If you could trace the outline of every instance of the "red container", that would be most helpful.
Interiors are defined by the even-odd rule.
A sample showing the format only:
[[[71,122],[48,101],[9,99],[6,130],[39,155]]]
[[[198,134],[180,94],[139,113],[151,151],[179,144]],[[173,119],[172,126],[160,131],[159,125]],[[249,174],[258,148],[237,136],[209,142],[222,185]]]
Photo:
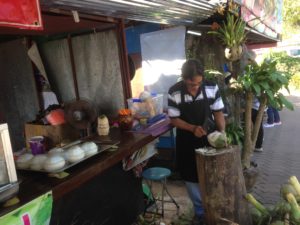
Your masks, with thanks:
[[[57,110],[53,110],[48,114],[47,114],[46,118],[48,122],[52,125],[58,125],[63,124],[67,121],[65,121],[64,112],[62,109],[55,109]]]

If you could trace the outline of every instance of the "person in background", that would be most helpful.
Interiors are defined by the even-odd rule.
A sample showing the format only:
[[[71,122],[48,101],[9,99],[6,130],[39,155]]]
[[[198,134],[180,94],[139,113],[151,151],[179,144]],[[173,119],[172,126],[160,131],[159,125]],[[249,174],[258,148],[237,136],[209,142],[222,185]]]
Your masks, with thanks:
[[[275,125],[279,125],[283,124],[281,122],[279,113],[277,109],[271,106],[269,106],[267,110],[267,123],[264,124],[264,127],[267,128],[274,127]]]
[[[198,60],[190,59],[185,62],[182,67],[182,80],[178,82],[169,89],[168,94],[168,114],[171,120],[171,123],[177,128],[176,143],[177,169],[185,182],[188,194],[193,204],[194,208],[196,224],[200,223],[199,221],[203,220],[204,211],[202,205],[201,197],[199,189],[195,153],[195,149],[208,146],[207,133],[203,126],[205,119],[206,112],[209,111],[211,115],[207,115],[212,118],[214,118],[218,131],[225,132],[225,120],[222,112],[224,105],[217,85],[204,79],[204,68]],[[209,106],[209,110],[205,109]],[[207,100],[209,104],[205,102]]]
[[[262,121],[259,128],[258,136],[255,144],[255,148],[254,151],[257,152],[263,152],[263,147],[264,132],[262,124]],[[252,105],[252,115],[251,120],[252,118],[252,123],[255,124],[256,119],[258,112],[259,107],[260,105],[259,101],[255,96]]]

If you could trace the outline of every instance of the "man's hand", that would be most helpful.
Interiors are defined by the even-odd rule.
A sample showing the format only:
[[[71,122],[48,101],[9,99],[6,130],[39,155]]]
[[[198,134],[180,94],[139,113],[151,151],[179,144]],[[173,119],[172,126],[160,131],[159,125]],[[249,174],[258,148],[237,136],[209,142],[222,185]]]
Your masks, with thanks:
[[[207,134],[205,130],[200,126],[194,125],[186,122],[179,118],[171,118],[171,121],[172,125],[176,127],[181,129],[186,130],[192,133],[197,137],[201,137]]]
[[[200,126],[195,126],[194,131],[193,129],[193,133],[196,137],[200,137],[199,138],[207,134],[207,132]]]

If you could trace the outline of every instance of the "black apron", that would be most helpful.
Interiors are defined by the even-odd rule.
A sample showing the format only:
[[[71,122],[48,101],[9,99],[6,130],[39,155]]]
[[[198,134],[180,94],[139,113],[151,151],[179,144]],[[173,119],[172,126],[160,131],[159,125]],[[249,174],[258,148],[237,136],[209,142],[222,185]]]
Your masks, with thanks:
[[[196,164],[195,153],[195,149],[203,147],[208,146],[207,135],[200,138],[197,137],[191,132],[177,128],[176,143],[176,149],[177,167],[183,180],[191,182],[198,182],[197,169]],[[191,124],[202,126],[205,120],[206,106],[205,101],[206,93],[203,99],[195,101],[198,95],[200,95],[204,90],[204,88],[199,88],[198,94],[194,97],[192,102],[184,102],[184,94],[188,93],[184,85],[181,92],[181,104],[179,105],[179,109],[181,114],[179,118]]]

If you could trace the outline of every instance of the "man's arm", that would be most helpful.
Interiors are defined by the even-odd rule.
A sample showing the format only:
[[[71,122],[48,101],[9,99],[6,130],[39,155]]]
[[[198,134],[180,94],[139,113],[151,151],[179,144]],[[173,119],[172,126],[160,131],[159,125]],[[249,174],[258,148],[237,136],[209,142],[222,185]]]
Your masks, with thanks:
[[[171,118],[171,124],[177,128],[188,131],[194,134],[195,136],[200,137],[201,137],[206,134],[205,130],[200,126],[195,125],[188,123],[183,120],[179,118]]]
[[[225,130],[225,120],[224,115],[222,111],[217,111],[213,112],[214,117],[217,127],[220,132],[224,132]]]

